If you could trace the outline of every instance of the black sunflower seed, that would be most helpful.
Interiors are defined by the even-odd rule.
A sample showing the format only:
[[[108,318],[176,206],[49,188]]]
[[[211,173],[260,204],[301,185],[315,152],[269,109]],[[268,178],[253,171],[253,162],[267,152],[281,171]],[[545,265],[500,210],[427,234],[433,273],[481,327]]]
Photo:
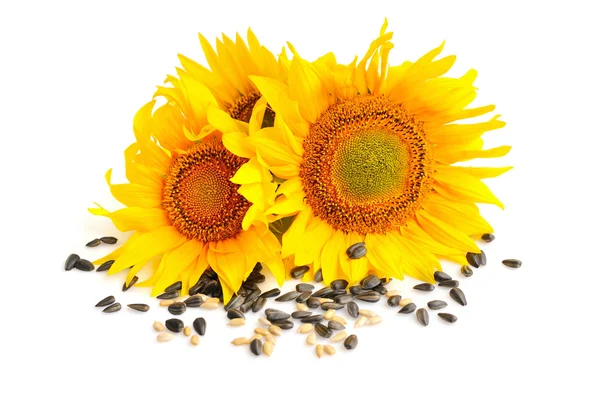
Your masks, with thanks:
[[[434,278],[436,282],[440,282],[447,281],[452,279],[452,277],[446,273],[441,271],[436,271],[434,274]]]
[[[95,307],[104,307],[114,303],[115,301],[115,297],[111,295],[103,299],[96,304]]]
[[[367,254],[366,253],[367,251],[364,242],[359,242],[350,246],[346,251],[347,256],[351,259],[357,259],[362,257]]]
[[[303,292],[298,295],[295,300],[298,303],[303,303],[307,301],[311,296],[311,291],[305,291],[307,292]]]
[[[416,313],[416,317],[418,321],[421,325],[426,326],[429,324],[429,315],[426,309],[422,308],[419,308]]]
[[[327,286],[320,289],[313,293],[312,292],[312,297],[319,298],[323,297],[323,296],[332,292],[333,292],[333,289],[331,287]]]
[[[417,307],[416,304],[412,303],[410,303],[406,305],[399,310],[398,313],[404,314],[408,314],[413,312],[415,311]]]
[[[344,304],[337,303],[331,302],[321,303],[321,309],[326,310],[327,310],[331,309],[336,310],[340,309],[344,307]]]
[[[227,318],[229,319],[233,319],[240,318],[245,319],[245,318],[244,314],[240,311],[236,309],[229,309],[227,312]]]
[[[96,272],[99,272],[108,271],[113,264],[114,264],[115,260],[108,260],[99,266],[96,270]]]
[[[330,338],[333,334],[332,330],[320,323],[318,323],[315,325],[315,329],[317,333],[321,336],[325,338]]]
[[[254,275],[251,274],[246,281],[252,283],[257,284],[265,282],[266,278],[265,275],[259,273]]]
[[[113,313],[118,311],[121,310],[121,304],[117,302],[103,309],[103,312],[108,313]]]
[[[196,318],[193,322],[193,327],[196,332],[201,336],[204,336],[206,329],[206,322],[204,318],[202,317],[198,317],[200,318]]]
[[[212,280],[206,283],[201,291],[201,293],[207,295],[211,295],[215,292],[216,292],[219,287],[219,282],[215,280]]]
[[[76,254],[70,254],[67,259],[66,259],[64,268],[66,271],[70,271],[71,270],[75,267],[76,263],[80,258],[80,256]]]
[[[243,301],[244,301],[244,303],[252,302],[261,295],[262,291],[258,288],[255,288],[257,289],[251,291],[248,293]]]
[[[356,335],[354,334],[352,334],[345,339],[344,343],[344,347],[349,350],[355,349],[358,343],[358,339]]]
[[[202,280],[199,280],[195,285],[189,288],[188,293],[189,296],[193,296],[199,293],[204,288],[205,284],[206,283]]]
[[[291,317],[295,319],[300,319],[308,317],[312,315],[312,312],[306,311],[294,311],[293,313],[292,311]]]
[[[174,283],[168,286],[168,287],[164,289],[164,292],[180,291],[182,288],[182,282],[180,281],[178,281]]]
[[[242,284],[242,287],[250,291],[255,290],[258,288],[257,284],[252,282],[246,281],[245,280]]]
[[[413,289],[421,291],[432,291],[435,289],[435,285],[428,283],[423,283],[413,286]]]
[[[309,308],[316,309],[314,308],[319,308],[321,303],[320,302],[318,299],[319,298],[311,297],[307,300],[306,304]]]
[[[258,356],[261,354],[262,350],[262,343],[260,339],[254,339],[250,344],[250,350],[254,355]]]
[[[384,277],[380,278],[381,285],[385,286],[386,285],[391,282],[392,278],[387,278]]]
[[[81,259],[77,260],[74,266],[77,269],[81,271],[87,271],[85,272],[93,271],[95,267],[94,266],[89,260],[79,258]]]
[[[338,290],[333,290],[333,291],[323,296],[325,298],[329,298],[333,299],[338,296],[341,295],[347,294],[347,291],[344,289],[336,289]]]
[[[168,306],[168,310],[171,314],[175,315],[179,315],[183,314],[186,310],[186,304],[183,302],[176,302]]]
[[[267,299],[263,297],[258,297],[252,304],[252,311],[255,313],[259,311],[263,308],[267,301]]]
[[[346,289],[348,285],[348,281],[342,279],[339,279],[332,281],[330,284],[331,289],[334,290],[339,290]]]
[[[108,236],[104,237],[101,237],[100,240],[102,243],[109,244],[116,244],[118,240],[116,237]]]
[[[239,307],[239,309],[242,313],[246,313],[247,311],[251,309],[254,303],[253,301],[248,301],[250,302],[246,302]]]
[[[485,266],[487,261],[485,253],[482,250],[480,253],[476,253],[470,252],[467,253],[466,258],[470,265],[471,265],[476,268],[478,268],[481,266]]]
[[[291,269],[290,274],[293,279],[301,279],[304,275],[305,273],[309,271],[310,268],[307,266],[298,266]]]
[[[398,306],[400,301],[403,298],[399,295],[395,295],[388,298],[387,303],[389,306],[394,307]]]
[[[493,241],[495,240],[495,236],[491,233],[486,233],[481,236],[481,240],[488,243]]]
[[[443,281],[438,283],[438,286],[443,287],[450,287],[450,288],[459,286],[459,281],[457,280],[450,280],[446,281]]]
[[[146,312],[150,309],[149,305],[145,304],[128,304],[127,306],[132,309],[138,311],[142,312]]]
[[[354,318],[358,318],[359,314],[359,308],[356,302],[349,302],[346,307],[348,314]]]
[[[381,281],[379,278],[374,275],[368,275],[368,276],[362,279],[360,283],[360,287],[363,289],[368,290],[372,289],[376,286],[380,285]]]
[[[290,314],[280,311],[276,311],[272,312],[265,312],[267,319],[271,322],[279,321],[282,320],[286,320],[290,318]]]
[[[263,270],[263,267],[261,263],[259,262],[257,262],[254,267],[253,270],[254,271],[259,272]]]
[[[452,288],[449,294],[452,299],[459,304],[466,307],[467,303],[466,298],[464,294],[460,288]]]
[[[277,321],[272,321],[272,324],[280,327],[281,329],[286,330],[292,329],[294,327],[294,323],[292,321],[288,320],[275,320]]]
[[[358,285],[356,285],[349,288],[350,293],[356,296],[357,295],[370,292],[370,290],[366,290],[362,288]]]
[[[300,283],[296,285],[296,291],[300,293],[312,291],[314,289],[314,285],[306,283]]]
[[[320,269],[315,273],[314,277],[314,281],[317,283],[321,283],[323,280],[322,274],[322,270]]]
[[[236,309],[240,307],[244,302],[245,298],[241,296],[235,296],[230,299],[230,301],[224,306],[224,310],[227,311],[230,309]]]
[[[218,279],[218,275],[217,274],[213,269],[209,268],[208,268],[204,271],[203,275],[204,275],[208,278],[214,280]]]
[[[184,323],[180,319],[172,318],[165,321],[165,325],[167,329],[175,333],[180,333],[184,328]]]
[[[157,296],[157,299],[163,300],[174,299],[180,296],[180,291],[173,291],[171,292],[163,293]]]
[[[368,292],[370,293],[365,293],[357,295],[356,298],[362,301],[371,302],[377,302],[380,300],[380,296],[381,295],[376,292]]]
[[[337,321],[331,320],[328,323],[327,327],[332,330],[344,330],[345,328],[345,326],[341,323]]]
[[[512,268],[520,268],[522,264],[522,263],[520,260],[516,259],[506,259],[501,262],[506,266]]]
[[[457,317],[455,315],[448,313],[438,313],[438,316],[443,320],[449,323],[454,323],[457,321]]]
[[[88,247],[94,247],[98,246],[103,242],[99,239],[94,239],[85,244]]]
[[[346,304],[354,300],[354,296],[351,294],[345,293],[347,294],[342,294],[335,297],[334,300],[337,303],[342,304]]]
[[[376,285],[372,290],[380,294],[380,295],[384,295],[387,294],[388,291],[387,288],[381,285]]]
[[[440,300],[432,300],[427,303],[427,306],[432,310],[438,310],[446,307],[447,305],[448,304],[444,301]]]
[[[283,302],[290,301],[296,299],[299,295],[299,293],[295,291],[290,291],[276,298],[275,301],[279,302]]]
[[[189,297],[183,302],[185,303],[187,307],[193,308],[197,308],[201,306],[203,302],[202,298],[200,296],[196,295]]]
[[[471,277],[473,274],[473,270],[467,265],[465,265],[461,267],[461,273],[466,277]]]
[[[272,289],[262,293],[260,296],[260,297],[267,298],[277,297],[281,293],[280,289],[276,288]]]
[[[324,318],[324,316],[320,314],[316,314],[318,315],[312,315],[302,318],[301,321],[303,323],[316,323],[321,322]]]
[[[131,280],[129,284],[128,285],[125,281],[122,287],[122,291],[126,291],[130,289],[138,280],[139,278],[136,276],[134,276]]]

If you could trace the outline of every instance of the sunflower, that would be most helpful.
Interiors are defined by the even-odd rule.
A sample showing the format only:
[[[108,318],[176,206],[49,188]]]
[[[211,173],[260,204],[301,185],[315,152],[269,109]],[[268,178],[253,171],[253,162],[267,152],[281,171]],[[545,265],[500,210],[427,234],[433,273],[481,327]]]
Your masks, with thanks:
[[[364,57],[348,65],[339,65],[331,52],[312,63],[301,58],[294,48],[287,83],[263,76],[252,76],[251,79],[277,116],[274,125],[242,140],[231,140],[226,137],[237,132],[220,123],[228,149],[240,156],[253,157],[283,182],[279,187],[274,205],[266,209],[268,214],[281,218],[295,217],[282,239],[282,257],[296,265],[312,265],[313,272],[321,268],[325,283],[342,277],[354,283],[369,273],[402,279],[405,274],[432,283],[434,271],[441,270],[440,257],[466,265],[466,252],[480,253],[473,239],[494,229],[482,218],[476,203],[503,205],[480,179],[498,176],[511,168],[460,167],[452,164],[472,159],[502,157],[511,149],[506,146],[483,150],[482,133],[505,126],[496,115],[484,121],[465,123],[455,122],[488,114],[495,109],[494,105],[466,108],[476,97],[474,69],[459,78],[442,77],[454,64],[455,56],[436,59],[443,49],[443,44],[416,61],[388,67],[388,55],[393,46],[386,22]],[[361,258],[348,258],[347,247],[363,241],[368,252]],[[241,175],[237,182],[243,184],[252,180]],[[254,149],[252,156],[247,155],[250,147]]]
[[[196,283],[205,269],[210,266],[218,275],[222,285],[224,302],[228,302],[259,261],[265,264],[273,274],[279,284],[283,283],[285,271],[280,256],[281,244],[268,228],[270,219],[265,216],[265,206],[274,204],[276,185],[272,180],[272,175],[254,159],[241,158],[228,151],[223,145],[221,132],[207,123],[209,109],[223,109],[240,129],[269,117],[266,106],[254,106],[258,99],[245,71],[275,77],[285,68],[249,33],[249,50],[240,38],[235,44],[224,35],[224,42],[217,43],[218,55],[209,50],[202,35],[201,42],[214,73],[181,55],[183,69],[178,69],[178,77],[168,76],[168,86],[158,88],[156,96],[166,99],[167,103],[155,110],[156,102],[152,101],[140,109],[133,120],[136,142],[125,151],[127,184],[111,184],[111,169],[105,175],[113,196],[127,207],[113,212],[100,207],[89,209],[93,214],[109,217],[120,231],[136,231],[122,247],[95,262],[99,264],[108,260],[115,260],[108,273],[115,273],[130,267],[126,284],[148,263],[154,272],[150,278],[135,285],[139,287],[152,286],[152,295],[159,294],[172,283],[181,281],[183,290]],[[236,179],[237,172],[253,176],[242,188]]]

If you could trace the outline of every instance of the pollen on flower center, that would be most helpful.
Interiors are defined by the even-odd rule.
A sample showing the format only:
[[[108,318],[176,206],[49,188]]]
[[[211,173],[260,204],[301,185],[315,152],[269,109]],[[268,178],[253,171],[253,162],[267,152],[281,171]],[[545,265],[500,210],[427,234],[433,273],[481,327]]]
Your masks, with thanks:
[[[240,96],[233,105],[229,108],[228,112],[232,118],[245,122],[249,122],[255,105],[261,97],[261,93],[254,91],[248,94]],[[275,113],[271,108],[267,108],[263,118],[262,128],[267,127],[271,127],[274,125]]]
[[[306,198],[314,213],[336,228],[347,232],[354,231],[360,233],[384,233],[404,225],[407,219],[413,216],[430,187],[430,179],[433,161],[422,125],[406,112],[401,105],[393,103],[384,97],[359,96],[352,99],[336,103],[323,113],[311,127],[304,143],[304,152],[300,173]]]
[[[206,143],[200,143],[191,147],[187,153],[175,157],[167,175],[163,191],[163,206],[172,223],[182,234],[191,239],[195,238],[203,242],[217,241],[235,237],[241,230],[242,221],[246,212],[251,204],[241,195],[237,191],[238,185],[228,181],[246,161],[228,152],[220,142],[213,141]]]

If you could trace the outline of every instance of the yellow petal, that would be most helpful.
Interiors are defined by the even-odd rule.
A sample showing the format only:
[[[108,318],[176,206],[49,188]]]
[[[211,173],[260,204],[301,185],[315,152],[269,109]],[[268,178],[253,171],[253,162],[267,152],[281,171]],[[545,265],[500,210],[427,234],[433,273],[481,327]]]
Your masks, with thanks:
[[[478,253],[480,250],[471,238],[456,229],[447,223],[431,215],[425,211],[419,211],[416,215],[419,225],[434,239],[444,245],[466,252],[474,252]]]
[[[339,255],[340,251],[345,251],[344,245],[345,235],[341,230],[334,230],[331,239],[324,244],[321,254],[318,258],[318,264],[320,267],[325,285],[329,285],[334,280],[339,279],[344,277],[341,271],[339,261]]]
[[[204,244],[194,239],[187,241],[170,252],[165,263],[165,269],[160,279],[156,283],[152,292],[153,295],[161,293],[168,286],[178,281],[182,281],[182,272],[192,263],[196,263],[199,255],[203,251]]]
[[[339,261],[342,270],[347,277],[350,284],[352,285],[358,283],[361,279],[367,275],[368,269],[368,261],[366,255],[358,259],[350,259],[344,249],[349,247],[354,244],[360,242],[364,242],[364,240],[357,232],[350,232],[345,237],[345,244],[339,252]]]
[[[444,169],[450,172],[456,171],[470,175],[475,178],[481,179],[497,177],[512,169],[512,166],[502,167],[468,167],[452,166],[440,164],[436,165],[436,169]]]
[[[309,239],[302,239],[297,246],[295,253],[295,259],[296,265],[312,264],[317,256],[320,254],[324,245],[330,238],[333,232],[332,228],[324,221],[316,217],[311,220],[311,225],[307,226],[306,235]]]
[[[312,220],[312,211],[309,206],[305,206],[298,214],[290,227],[282,237],[282,257],[285,258],[290,256],[296,252],[299,242],[304,239],[306,228],[311,218]]]
[[[160,206],[162,201],[162,192],[140,184],[111,184],[111,179],[112,169],[109,169],[106,174],[105,178],[108,184],[112,194],[117,200],[127,206],[146,208],[155,208]]]
[[[112,212],[110,212],[98,205],[98,208],[92,208],[88,209],[92,214],[107,217],[114,223],[116,228],[122,231],[138,230],[143,232],[152,230],[171,224],[164,210],[157,208],[153,208],[149,209],[136,207],[129,207]]]
[[[455,200],[461,202],[469,202],[495,204],[503,209],[504,206],[485,184],[478,179],[467,174],[456,170],[451,170],[440,168],[432,175],[438,184],[434,184],[434,189],[443,196],[451,200]]]

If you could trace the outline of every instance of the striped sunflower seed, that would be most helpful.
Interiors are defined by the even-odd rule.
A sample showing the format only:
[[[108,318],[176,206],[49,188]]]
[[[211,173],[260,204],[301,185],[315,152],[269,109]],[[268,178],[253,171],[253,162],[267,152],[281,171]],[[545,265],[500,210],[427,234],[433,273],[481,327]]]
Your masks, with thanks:
[[[467,253],[466,258],[469,264],[474,267],[478,268],[481,266],[485,266],[487,261],[485,253],[482,251],[479,253],[475,253],[471,252]]]
[[[141,312],[146,312],[151,308],[146,304],[128,304],[127,306],[132,309]]]
[[[116,237],[108,236],[104,236],[106,237],[101,237],[100,240],[102,243],[109,244],[115,244],[119,241],[118,240]]]
[[[432,300],[427,303],[427,306],[432,310],[437,310],[445,308],[447,305],[447,303],[445,301],[441,300]]]
[[[428,283],[422,283],[414,286],[413,287],[414,290],[425,291],[429,292],[434,290],[435,289],[435,285]]]
[[[107,296],[107,297],[99,301],[95,306],[96,307],[104,307],[114,303],[115,301],[115,297],[111,295],[112,296]]]
[[[460,288],[452,288],[449,293],[450,296],[454,301],[463,306],[466,306],[467,304],[466,298],[464,294]]]
[[[522,263],[520,260],[516,259],[506,259],[501,262],[506,266],[512,268],[520,268],[522,264]]]
[[[87,272],[92,271],[95,269],[94,265],[88,260],[79,258],[81,259],[76,261],[74,267],[79,270]]]
[[[459,281],[457,280],[451,280],[447,281],[443,281],[438,283],[438,286],[443,287],[448,287],[450,288],[459,286]]]
[[[401,314],[406,314],[413,313],[417,308],[417,306],[413,303],[409,303],[403,307],[397,312]]]
[[[457,321],[457,317],[455,315],[448,313],[438,313],[438,316],[443,320],[449,323],[454,323]]]
[[[495,240],[495,238],[494,234],[490,233],[485,233],[481,236],[481,240],[487,243],[489,243]]]
[[[357,318],[359,314],[359,309],[358,305],[354,302],[351,302],[346,305],[346,309],[349,315],[353,317],[353,318]]]
[[[467,265],[465,265],[461,267],[461,273],[466,277],[471,277],[473,274],[473,270]]]
[[[94,239],[85,244],[88,247],[95,247],[99,246],[102,242],[100,239]]]
[[[419,308],[416,313],[416,317],[418,321],[421,325],[426,326],[429,324],[429,315],[426,309],[422,308]]]
[[[182,290],[182,282],[180,281],[178,281],[170,285],[166,288],[164,290],[166,293],[174,291],[178,291]]]
[[[122,290],[123,292],[129,290],[138,280],[139,279],[138,276],[134,276],[129,283],[128,285],[125,281],[122,287]]]
[[[315,274],[314,276],[314,280],[316,283],[320,283],[323,282],[322,271],[320,268]]]
[[[117,302],[103,309],[103,312],[108,313],[113,313],[121,310],[121,304]]]
[[[186,310],[186,304],[182,302],[176,302],[168,306],[168,310],[171,314],[176,315],[182,315]]]
[[[327,327],[332,330],[341,330],[345,329],[345,327],[342,323],[332,320],[331,319],[328,323]]]
[[[157,299],[164,300],[168,300],[177,298],[180,294],[180,291],[173,291],[169,292],[166,292],[161,294],[157,296]]]
[[[186,307],[194,308],[198,308],[203,302],[203,301],[200,296],[195,295],[190,297],[189,297],[183,301],[186,305]]]
[[[279,302],[283,302],[290,301],[295,299],[300,295],[298,292],[294,291],[290,291],[276,298],[275,301]]]
[[[452,277],[446,273],[441,271],[438,271],[434,272],[434,278],[436,282],[440,282],[447,281],[452,279]]]
[[[96,270],[96,272],[101,272],[108,271],[111,267],[114,264],[115,260],[107,260],[107,261],[100,265]]]
[[[290,276],[294,279],[301,279],[307,271],[308,272],[310,268],[307,266],[299,266],[292,268],[290,272]]]
[[[65,263],[64,269],[67,271],[68,271],[72,270],[75,266],[76,262],[80,259],[80,256],[76,254],[70,254],[66,260]]]
[[[315,325],[315,329],[317,333],[321,336],[325,338],[329,338],[331,337],[333,333],[329,328],[324,325],[320,323],[318,323]]]
[[[346,252],[347,256],[351,259],[358,259],[365,256],[367,252],[367,250],[365,244],[365,242],[359,242],[354,244],[347,248]]]
[[[167,320],[166,319],[165,325],[167,328],[169,330],[176,333],[180,333],[184,328],[184,323],[180,319],[172,318]]]
[[[258,356],[261,354],[262,348],[262,341],[259,339],[254,339],[250,344],[250,350],[254,355]]]
[[[352,334],[353,335],[348,336],[344,342],[344,347],[349,350],[355,349],[358,343],[358,339],[356,335]]]
[[[203,317],[199,317],[194,320],[192,325],[194,329],[200,336],[204,336],[204,335],[206,331],[206,321]]]

